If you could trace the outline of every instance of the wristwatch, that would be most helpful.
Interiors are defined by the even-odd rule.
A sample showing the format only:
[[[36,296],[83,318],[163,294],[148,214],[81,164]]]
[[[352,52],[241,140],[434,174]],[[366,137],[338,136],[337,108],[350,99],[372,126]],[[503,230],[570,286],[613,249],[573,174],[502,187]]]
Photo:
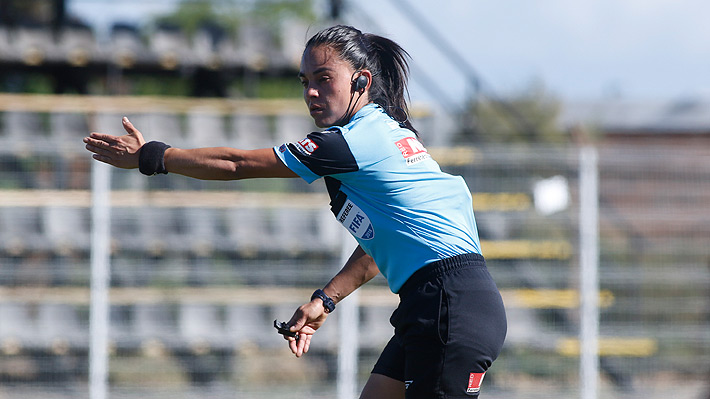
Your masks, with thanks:
[[[317,289],[313,294],[311,298],[311,300],[316,299],[314,298],[319,298],[323,301],[323,305],[326,313],[331,313],[335,308],[335,304],[333,300],[328,296],[324,293],[322,289]]]

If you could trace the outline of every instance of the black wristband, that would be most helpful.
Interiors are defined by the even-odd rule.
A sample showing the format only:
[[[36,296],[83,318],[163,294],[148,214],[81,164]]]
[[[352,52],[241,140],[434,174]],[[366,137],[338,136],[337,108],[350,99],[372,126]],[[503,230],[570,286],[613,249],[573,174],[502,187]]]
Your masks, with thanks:
[[[335,310],[335,305],[334,301],[323,292],[323,290],[319,289],[312,294],[311,300],[316,299],[314,298],[319,298],[323,301],[323,305],[326,313],[330,313]]]
[[[164,156],[165,152],[170,146],[164,143],[157,141],[151,141],[143,145],[139,151],[139,171],[144,174],[150,176],[157,174],[167,174],[164,163]]]

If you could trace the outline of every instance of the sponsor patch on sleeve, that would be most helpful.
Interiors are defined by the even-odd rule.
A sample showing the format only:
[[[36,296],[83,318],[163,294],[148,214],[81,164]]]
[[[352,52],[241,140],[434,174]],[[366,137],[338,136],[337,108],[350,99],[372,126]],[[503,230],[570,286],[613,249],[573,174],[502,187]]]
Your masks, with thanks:
[[[294,145],[298,151],[305,155],[311,155],[317,148],[318,150],[318,145],[314,141],[309,138],[305,138],[294,143]]]
[[[394,142],[400,151],[405,159],[407,165],[412,165],[430,158],[430,156],[425,148],[416,138],[412,137],[408,137]]]

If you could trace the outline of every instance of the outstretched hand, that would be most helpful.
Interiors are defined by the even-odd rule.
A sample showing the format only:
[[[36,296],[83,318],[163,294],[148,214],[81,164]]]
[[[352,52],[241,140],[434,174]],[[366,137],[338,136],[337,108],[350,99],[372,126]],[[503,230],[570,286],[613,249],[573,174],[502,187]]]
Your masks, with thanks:
[[[93,132],[83,140],[86,145],[86,149],[94,154],[92,157],[97,160],[120,168],[128,169],[137,168],[139,165],[139,152],[145,141],[141,133],[132,124],[125,116],[122,120],[123,126],[127,133],[126,135],[118,136]]]
[[[299,336],[298,340],[291,337],[283,337],[289,341],[289,348],[296,357],[300,357],[309,350],[312,337],[315,332],[325,321],[328,315],[325,310],[321,302],[316,300],[305,304],[298,308],[289,322],[287,323],[290,327],[290,331],[298,332]]]

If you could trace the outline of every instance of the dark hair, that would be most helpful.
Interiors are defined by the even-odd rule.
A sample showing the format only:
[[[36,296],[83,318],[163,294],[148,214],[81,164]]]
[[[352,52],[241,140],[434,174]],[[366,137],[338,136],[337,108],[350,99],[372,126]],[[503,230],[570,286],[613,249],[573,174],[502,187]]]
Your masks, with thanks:
[[[373,76],[369,94],[371,101],[381,106],[388,115],[405,127],[417,133],[408,118],[408,108],[405,94],[408,98],[407,84],[409,69],[407,58],[411,58],[405,50],[392,40],[376,35],[362,32],[354,27],[342,25],[336,25],[316,33],[306,44],[306,50],[321,45],[328,45],[339,53],[341,58],[347,61],[356,70],[366,69],[371,71]]]

